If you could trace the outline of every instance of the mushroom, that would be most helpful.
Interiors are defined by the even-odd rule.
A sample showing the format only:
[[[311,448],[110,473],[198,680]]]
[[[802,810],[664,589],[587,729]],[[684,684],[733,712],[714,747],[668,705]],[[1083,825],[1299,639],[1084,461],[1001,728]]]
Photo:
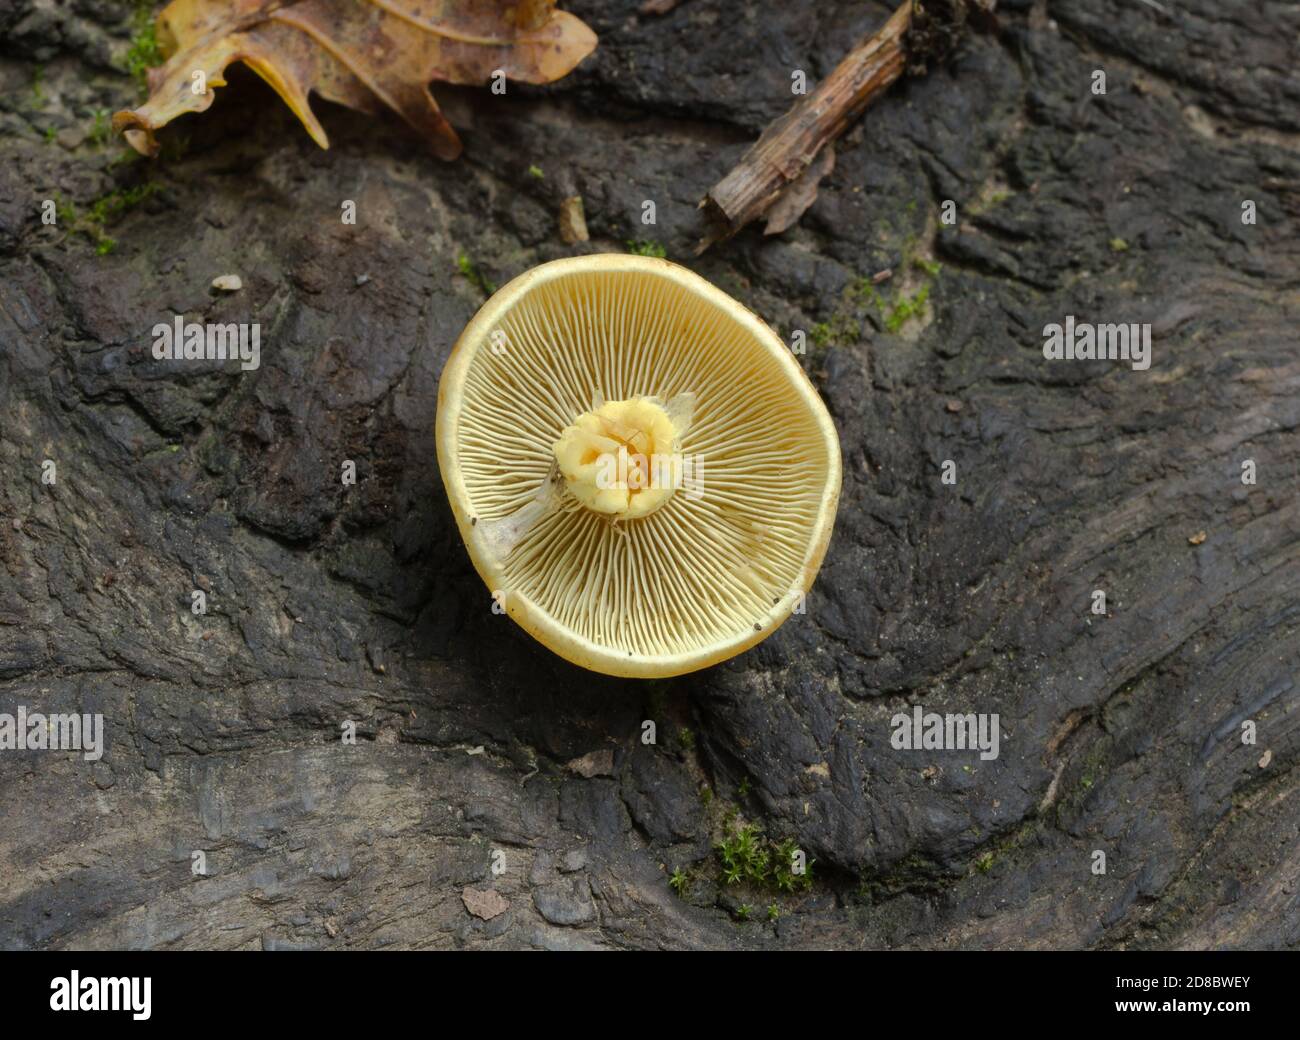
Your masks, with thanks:
[[[477,313],[458,339],[441,377],[436,426],[438,462],[461,537],[497,605],[540,642],[573,663],[604,674],[648,678],[676,675],[721,662],[760,642],[802,605],[828,546],[841,484],[840,450],[833,422],[809,380],[776,333],[746,308],[692,272],[662,259],[599,254],[544,263],[503,286]]]

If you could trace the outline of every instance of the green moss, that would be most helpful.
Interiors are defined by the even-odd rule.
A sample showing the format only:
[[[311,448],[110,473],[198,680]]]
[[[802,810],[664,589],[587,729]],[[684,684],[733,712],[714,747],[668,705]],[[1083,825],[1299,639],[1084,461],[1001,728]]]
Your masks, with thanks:
[[[725,885],[748,884],[760,890],[791,893],[799,889],[809,889],[812,883],[811,861],[806,862],[804,872],[796,874],[794,870],[794,859],[799,850],[792,838],[775,843],[761,835],[756,826],[747,824],[739,827],[731,826],[716,848],[722,870],[722,880]]]
[[[863,276],[850,283],[845,292],[845,299],[852,307],[877,312],[884,328],[892,334],[898,332],[909,320],[922,314],[927,309],[930,292],[930,284],[924,284],[910,297],[896,296],[892,298],[880,289],[872,278]],[[915,255],[916,242],[910,238],[904,246],[900,265],[901,269],[914,268],[924,273],[928,279],[937,279],[943,268],[939,262]],[[843,321],[842,315],[831,321]]]
[[[882,301],[876,285],[871,278],[863,276],[849,285],[846,294],[849,300],[858,304],[878,308],[882,307]]]
[[[465,252],[461,251],[457,258],[457,267],[460,273],[475,286],[486,296],[490,296],[496,292],[497,286],[483,274],[476,264]]]
[[[72,202],[67,202],[58,194],[54,195],[56,219],[59,224],[70,228],[75,225],[78,219],[78,214],[75,206]]]
[[[1089,749],[1082,762],[1080,771],[1079,790],[1079,803],[1082,799],[1104,773],[1111,740],[1103,739],[1098,741]]]
[[[662,244],[651,240],[630,240],[626,244],[629,252],[642,256],[661,258],[666,258],[666,250]]]
[[[1110,248],[1113,252],[1126,252],[1130,247],[1126,240],[1119,237],[1110,238],[1109,244]]]
[[[812,883],[812,860],[807,861],[802,873],[796,874],[793,869],[795,855],[800,851],[792,839],[786,839],[776,845],[772,860],[773,864],[772,882],[778,891],[793,892],[798,888],[809,889]]]
[[[680,745],[686,750],[693,750],[695,746],[695,736],[692,730],[686,727],[681,727],[677,734]]]
[[[689,876],[687,872],[679,868],[674,871],[669,880],[669,885],[679,897],[684,897],[686,891],[689,885]]]
[[[841,345],[855,342],[861,337],[861,325],[854,317],[844,313],[837,313],[830,321],[815,324],[809,331],[809,338],[816,349],[824,351],[832,345]]]
[[[528,175],[538,180],[544,179],[544,173],[541,168],[535,165],[530,165],[527,170]]]
[[[1055,805],[1055,814],[1058,825],[1064,824],[1072,814],[1079,811],[1088,797],[1092,788],[1106,776],[1113,739],[1103,735],[1087,750],[1078,766],[1077,780],[1071,782]]]
[[[780,897],[810,890],[813,883],[811,859],[806,861],[793,838],[777,841],[764,834],[758,826],[740,819],[737,806],[719,801],[708,813],[715,838],[714,852],[716,872],[708,871],[706,864],[696,871],[695,882],[706,878],[717,886],[717,903],[739,917],[735,906],[749,907],[746,916],[756,908],[764,909],[768,921],[776,921],[781,914]],[[803,868],[796,873],[796,856]]]
[[[111,134],[111,127],[108,110],[102,108],[95,111],[93,125],[88,134],[88,140],[97,146],[102,147],[108,142]]]
[[[744,825],[728,833],[716,848],[721,861],[724,884],[731,885],[746,881],[759,885],[767,881],[770,859],[770,854],[754,825]]]
[[[155,193],[158,189],[157,184],[148,183],[110,193],[93,202],[88,212],[88,220],[101,225],[113,222]]]
[[[742,903],[736,908],[735,913],[736,918],[743,922],[748,921],[753,909],[748,903]]]
[[[136,81],[142,95],[147,94],[147,69],[162,65],[164,60],[156,35],[156,24],[152,5],[146,0],[138,0],[132,16],[132,34],[130,46],[125,57],[125,69]]]
[[[907,321],[923,313],[927,306],[930,288],[925,284],[914,296],[897,301],[885,314],[885,327],[891,334],[897,333]]]
[[[93,242],[96,254],[102,256],[107,255],[115,250],[118,241],[105,233],[106,226],[115,222],[128,212],[157,191],[157,184],[147,183],[109,193],[92,202],[84,214],[78,212],[75,206],[56,196],[56,215],[59,223],[73,232],[80,232]]]
[[[841,314],[832,319],[831,326],[833,337],[837,343],[852,343],[860,339],[862,326],[854,317],[846,314]]]
[[[1007,832],[991,836],[983,845],[983,849],[972,863],[973,870],[981,874],[988,874],[998,862],[1006,860],[1027,845],[1040,840],[1045,826],[1051,826],[1042,818],[1029,818]],[[937,876],[939,872],[935,867],[934,872]]]

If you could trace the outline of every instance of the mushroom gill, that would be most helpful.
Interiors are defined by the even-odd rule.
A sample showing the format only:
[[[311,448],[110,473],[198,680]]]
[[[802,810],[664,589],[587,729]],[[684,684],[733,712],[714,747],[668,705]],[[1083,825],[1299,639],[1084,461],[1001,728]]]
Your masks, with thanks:
[[[634,257],[593,256],[543,265],[503,288],[468,326],[443,377],[439,410],[438,457],[474,563],[491,588],[505,592],[508,613],[554,650],[591,669],[629,675],[676,674],[730,657],[775,629],[802,597],[824,554],[839,492],[840,462],[834,430],[815,392],[778,338],[743,307],[692,273],[663,261]]]

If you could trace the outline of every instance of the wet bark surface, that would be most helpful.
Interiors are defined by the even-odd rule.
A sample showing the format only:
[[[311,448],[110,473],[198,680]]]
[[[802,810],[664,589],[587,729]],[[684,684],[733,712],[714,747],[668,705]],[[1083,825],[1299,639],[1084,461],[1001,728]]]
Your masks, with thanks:
[[[1002,2],[1002,35],[972,39],[950,65],[896,85],[837,146],[836,167],[800,224],[778,238],[750,229],[695,261],[699,200],[789,101],[792,68],[816,81],[890,11],[880,4],[683,3],[662,17],[639,16],[637,2],[569,3],[602,37],[598,51],[562,83],[505,94],[434,88],[467,145],[458,163],[435,161],[400,123],[317,103],[333,147],[321,152],[259,79],[235,74],[210,111],[164,129],[161,161],[129,161],[94,129],[96,113],[132,103],[136,86],[114,67],[129,38],[129,9],[107,3],[0,0],[0,709],[103,713],[108,746],[97,763],[73,752],[0,751],[0,945],[11,947],[1296,947],[1300,941],[1300,86],[1295,69],[1296,7],[1281,3]],[[846,474],[836,533],[806,609],[756,649],[707,672],[651,683],[606,679],[567,665],[496,614],[458,539],[437,471],[433,439],[437,379],[457,334],[485,297],[459,257],[497,284],[539,262],[569,254],[555,227],[562,199],[581,193],[595,250],[649,238],[810,347],[803,359],[840,431]],[[793,894],[724,883],[715,844],[744,822],[807,852],[813,881]],[[180,313],[188,320],[261,323],[261,367],[153,360],[151,327]],[[1043,325],[1065,319],[1152,324],[1153,364],[1044,360]],[[911,709],[1000,715],[1000,755],[892,747],[891,719]],[[81,216],[42,226],[42,199]],[[244,289],[216,294],[211,279],[231,272]]]

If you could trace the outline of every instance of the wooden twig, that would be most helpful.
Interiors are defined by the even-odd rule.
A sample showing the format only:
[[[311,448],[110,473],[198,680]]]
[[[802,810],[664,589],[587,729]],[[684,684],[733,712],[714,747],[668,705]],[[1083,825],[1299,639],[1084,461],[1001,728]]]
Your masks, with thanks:
[[[771,124],[730,173],[712,188],[700,204],[709,219],[709,231],[696,249],[697,255],[767,212],[788,189],[798,192],[803,209],[815,198],[816,180],[810,185],[805,176],[825,145],[839,137],[867,106],[910,68],[922,72],[927,57],[941,58],[950,51],[971,13],[991,16],[993,0],[928,0],[924,8],[915,0],[905,0],[881,29],[862,39],[821,84],[794,104],[790,110]],[[786,211],[775,224],[769,224],[769,232],[783,229],[799,217],[802,208],[792,216]]]

